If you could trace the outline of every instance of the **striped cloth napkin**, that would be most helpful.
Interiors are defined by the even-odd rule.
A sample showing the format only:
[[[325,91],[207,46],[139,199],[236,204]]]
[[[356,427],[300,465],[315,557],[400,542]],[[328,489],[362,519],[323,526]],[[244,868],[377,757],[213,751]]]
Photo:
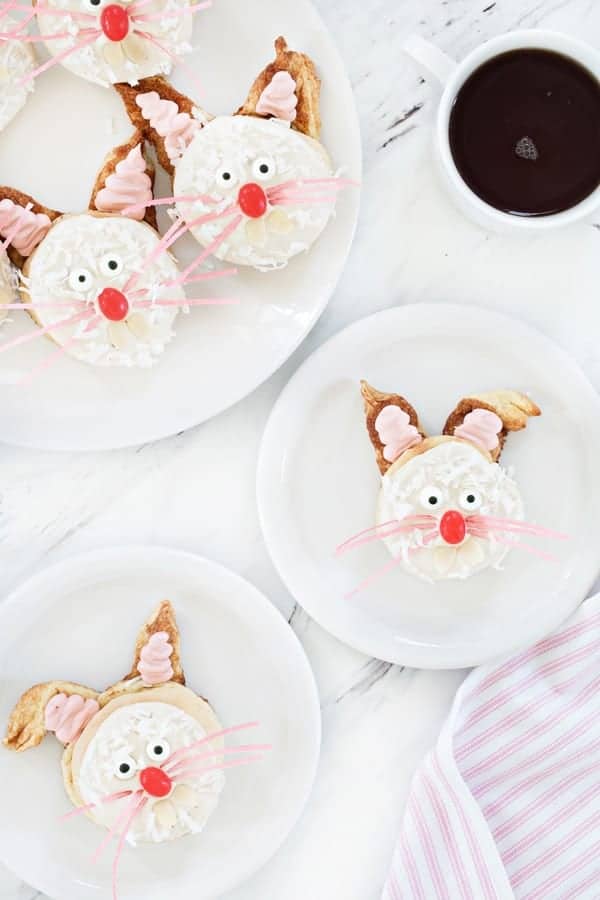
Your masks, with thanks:
[[[551,636],[513,658],[474,670],[461,686],[438,742],[414,778],[400,836],[382,900],[572,900],[598,900],[600,896],[600,595],[586,601],[576,615]]]

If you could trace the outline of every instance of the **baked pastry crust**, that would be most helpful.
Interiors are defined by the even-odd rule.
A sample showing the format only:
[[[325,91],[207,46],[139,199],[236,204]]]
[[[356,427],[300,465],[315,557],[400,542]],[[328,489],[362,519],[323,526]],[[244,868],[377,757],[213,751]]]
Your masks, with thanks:
[[[375,451],[377,464],[382,475],[386,473],[393,463],[385,459],[383,454],[384,446],[375,427],[375,422],[380,412],[387,406],[394,405],[403,410],[409,417],[411,425],[417,428],[424,439],[426,434],[421,425],[416,411],[404,397],[398,394],[382,392],[374,388],[363,379],[360,384],[364,405],[368,434]]]
[[[502,420],[503,428],[499,435],[499,444],[491,453],[493,460],[497,462],[501,455],[508,433],[524,429],[530,417],[541,416],[541,411],[537,405],[523,393],[507,390],[501,390],[468,396],[462,399],[448,417],[443,429],[443,435],[453,435],[456,428],[460,426],[467,415],[477,409],[484,409],[495,413]]]
[[[256,111],[256,107],[263,92],[278,71],[287,71],[296,83],[296,93],[298,100],[295,120],[290,127],[316,140],[320,139],[321,126],[320,107],[320,98],[321,80],[318,75],[313,61],[305,54],[290,50],[284,37],[280,35],[275,42],[276,58],[258,76],[252,86],[245,102],[237,111],[238,115],[260,116]]]
[[[46,734],[45,721],[45,710],[48,703],[56,694],[63,693],[69,696],[75,694],[87,699],[99,700],[98,692],[79,684],[65,681],[52,681],[35,685],[23,694],[14,708],[10,716],[7,728],[7,732],[3,742],[8,749],[20,752],[34,747],[40,744]]]
[[[142,152],[146,165],[146,172],[152,183],[152,190],[154,195],[154,185],[155,171],[154,167],[147,157],[144,144],[144,135],[142,131],[136,130],[128,141],[112,149],[107,155],[97,175],[90,199],[89,204],[90,211],[97,211],[95,202],[97,195],[105,186],[107,180],[115,171],[118,164],[125,159],[128,155],[138,144],[142,144]],[[144,220],[157,231],[156,211],[154,207],[148,207],[145,212]]]

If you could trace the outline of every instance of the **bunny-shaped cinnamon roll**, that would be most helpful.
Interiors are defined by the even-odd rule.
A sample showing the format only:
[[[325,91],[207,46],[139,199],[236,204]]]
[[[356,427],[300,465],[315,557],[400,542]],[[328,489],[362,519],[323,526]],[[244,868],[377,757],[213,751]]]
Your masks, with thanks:
[[[157,360],[174,335],[173,326],[180,307],[226,302],[213,299],[186,300],[184,288],[188,280],[201,281],[202,275],[190,277],[195,265],[181,273],[168,250],[179,235],[178,228],[171,229],[161,238],[157,232],[154,209],[150,208],[124,215],[122,210],[134,203],[145,204],[153,195],[153,168],[145,161],[143,136],[136,132],[129,141],[111,151],[102,168],[93,190],[88,210],[79,214],[63,214],[43,206],[28,196],[11,188],[0,187],[0,233],[15,264],[22,270],[20,289],[23,302],[3,307],[27,310],[40,329],[0,345],[0,353],[45,334],[60,346],[60,352],[97,366],[149,367]]]
[[[244,105],[233,115],[211,117],[197,108],[191,99],[177,92],[162,78],[147,78],[135,86],[117,85],[133,124],[155,145],[161,165],[173,176],[176,209],[195,238],[219,259],[264,270],[285,266],[292,257],[308,249],[317,239],[334,213],[337,193],[350,182],[335,175],[327,152],[319,140],[321,124],[319,110],[320,82],[313,63],[306,55],[288,50],[284,37],[276,40],[276,59],[257,78]]]
[[[138,635],[132,669],[122,680],[103,691],[60,680],[35,685],[20,698],[10,717],[4,744],[9,750],[24,751],[39,745],[49,731],[63,744],[62,773],[66,791],[76,809],[64,818],[84,814],[120,838],[115,859],[115,873],[122,844],[142,842],[159,843],[201,831],[216,806],[224,784],[224,769],[260,760],[254,752],[271,749],[265,745],[243,745],[226,749],[224,736],[256,726],[254,722],[223,729],[209,703],[186,685],[181,661],[179,633],[171,603],[163,601]],[[104,839],[98,853],[109,843]]]
[[[34,43],[43,43],[51,58],[35,68],[32,64],[23,69],[20,65],[12,71],[12,80],[19,89],[31,87],[34,79],[58,63],[79,77],[106,86],[122,81],[134,84],[142,78],[163,73],[168,74],[181,55],[189,52],[194,12],[208,7],[211,3],[191,0],[123,0],[116,2],[99,0],[36,0],[28,13],[15,22],[6,18],[6,12],[14,10],[24,13],[28,7],[6,0],[0,7],[0,46],[10,43],[22,52],[20,57],[12,57],[18,62]],[[34,17],[40,34],[29,34],[28,25]]]
[[[381,539],[400,567],[409,573],[431,581],[453,578],[466,578],[489,567],[499,567],[512,546],[544,556],[538,549],[521,543],[519,539],[528,535],[559,538],[565,536],[525,522],[522,498],[517,484],[498,463],[508,433],[526,428],[528,417],[541,415],[540,409],[526,395],[512,391],[499,391],[470,396],[461,400],[449,416],[440,435],[428,438],[411,403],[399,394],[384,394],[362,381],[362,388],[367,428],[382,478],[376,516],[377,524],[347,541],[338,548],[338,553]]]

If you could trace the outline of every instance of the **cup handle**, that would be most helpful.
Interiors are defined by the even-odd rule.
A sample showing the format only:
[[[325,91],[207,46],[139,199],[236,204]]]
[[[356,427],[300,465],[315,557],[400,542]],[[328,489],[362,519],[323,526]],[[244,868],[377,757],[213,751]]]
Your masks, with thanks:
[[[446,84],[457,67],[457,62],[441,51],[433,44],[416,35],[410,35],[404,44],[403,48],[405,52],[426,69],[433,74],[442,85]]]

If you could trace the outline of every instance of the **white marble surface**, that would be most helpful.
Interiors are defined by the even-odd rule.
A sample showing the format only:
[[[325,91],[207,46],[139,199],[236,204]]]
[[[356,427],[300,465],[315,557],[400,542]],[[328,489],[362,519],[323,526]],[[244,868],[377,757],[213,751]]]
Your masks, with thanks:
[[[459,301],[510,311],[542,329],[575,355],[600,390],[600,355],[597,351],[600,301],[600,222],[540,239],[512,239],[487,234],[460,218],[432,178],[430,132],[437,92],[400,50],[405,36],[414,31],[434,40],[446,51],[460,57],[484,38],[518,27],[551,27],[600,43],[600,2],[592,0],[318,0],[321,11],[337,39],[351,75],[361,118],[365,156],[364,195],[360,226],[348,268],[326,313],[307,341],[281,371],[243,403],[202,427],[152,446],[104,454],[58,455],[1,448],[0,590],[2,594],[41,566],[79,551],[119,542],[148,542],[184,548],[216,559],[253,581],[289,616],[314,666],[321,693],[324,728],[323,756],[315,791],[302,820],[274,861],[226,900],[374,900],[379,897],[411,774],[436,734],[463,674],[408,671],[366,658],[340,645],[298,611],[272,568],[261,539],[254,498],[254,474],[259,438],[272,404],[283,385],[307,354],[348,322],[398,302]],[[37,893],[0,870],[0,900],[31,900]]]

